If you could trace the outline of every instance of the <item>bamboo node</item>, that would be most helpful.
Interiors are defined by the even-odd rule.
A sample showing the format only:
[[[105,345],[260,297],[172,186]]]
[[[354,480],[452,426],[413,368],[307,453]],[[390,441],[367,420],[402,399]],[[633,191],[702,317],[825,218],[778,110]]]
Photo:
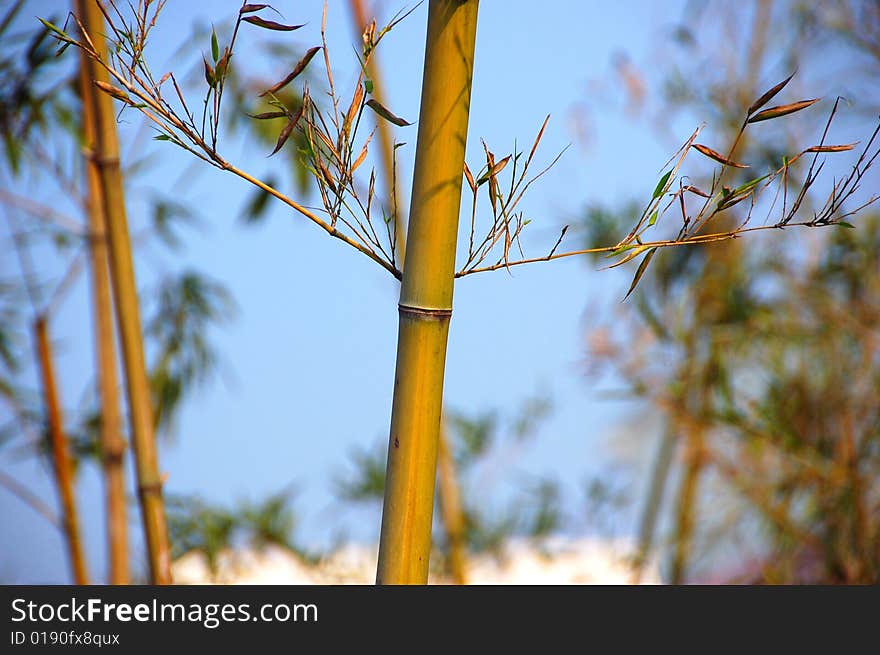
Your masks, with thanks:
[[[403,315],[441,320],[450,318],[452,314],[452,308],[434,308],[411,305],[403,303],[398,303],[399,312]]]

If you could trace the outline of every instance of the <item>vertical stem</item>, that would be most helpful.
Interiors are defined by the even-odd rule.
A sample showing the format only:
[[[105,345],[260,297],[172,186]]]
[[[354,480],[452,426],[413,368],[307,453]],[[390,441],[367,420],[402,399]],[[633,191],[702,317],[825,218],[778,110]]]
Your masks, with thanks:
[[[654,460],[649,487],[642,516],[640,522],[638,536],[639,542],[636,557],[633,568],[633,584],[638,584],[641,580],[645,564],[653,546],[657,520],[672,462],[676,444],[676,437],[669,425],[663,434]]]
[[[388,122],[380,119],[376,120],[382,157],[381,161],[387,189],[387,201],[391,208],[396,207],[400,208],[400,204],[394,200],[398,192],[392,181],[394,177],[394,141]],[[374,83],[372,95],[380,104],[387,106],[384,95],[384,87],[381,76],[381,70],[377,58],[377,53],[373,52],[368,65],[368,72]],[[405,257],[405,234],[406,224],[401,215],[396,215],[394,225],[398,268],[403,270]],[[363,0],[350,0],[351,15],[359,36],[367,26],[369,21]]]
[[[418,139],[407,241],[407,264],[402,279],[397,359],[377,576],[378,584],[425,584],[428,572],[437,454],[448,331],[452,310],[455,252],[468,121],[478,5],[478,0],[430,0]]]
[[[113,312],[110,285],[108,248],[100,176],[94,157],[96,145],[94,96],[89,90],[92,84],[87,54],[81,52],[79,80],[82,98],[82,120],[88,189],[89,240],[95,334],[96,364],[101,425],[101,450],[105,481],[107,534],[109,559],[109,583],[118,585],[129,584],[128,554],[128,534],[124,469],[123,462],[125,443],[120,433],[121,423],[113,323]]]
[[[45,317],[40,315],[35,321],[34,328],[35,339],[37,343],[38,357],[47,412],[54,471],[62,508],[62,522],[75,584],[83,585],[88,584],[88,579],[75,500],[72,465],[68,449],[68,442],[63,430],[61,411]]]
[[[456,585],[467,585],[465,531],[465,524],[457,473],[454,458],[449,445],[448,435],[445,429],[445,425],[441,424],[438,446],[438,490],[440,495],[439,502],[448,545],[448,561],[451,578]]]
[[[95,111],[96,148],[94,161],[100,175],[102,199],[106,217],[111,277],[124,364],[132,441],[140,502],[152,584],[167,584],[171,583],[170,552],[155,438],[150,394],[144,354],[137,290],[126,214],[114,110],[111,97],[98,91],[92,83],[87,90],[92,94]],[[101,59],[107,58],[103,16],[95,1],[77,0],[83,26],[91,36]],[[92,60],[89,67],[91,80],[108,82],[107,72]]]
[[[694,520],[697,513],[696,504],[699,481],[705,461],[702,428],[697,428],[687,433],[686,439],[685,469],[680,488],[677,506],[675,534],[670,580],[670,584],[679,585],[685,582],[688,561],[690,556],[694,530]]]

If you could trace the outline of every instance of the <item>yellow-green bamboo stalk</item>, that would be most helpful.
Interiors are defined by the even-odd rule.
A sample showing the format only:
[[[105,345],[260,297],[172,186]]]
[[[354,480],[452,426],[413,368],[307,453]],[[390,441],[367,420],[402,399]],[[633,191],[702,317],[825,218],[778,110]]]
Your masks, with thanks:
[[[449,547],[449,567],[452,580],[459,585],[467,584],[464,533],[464,518],[460,497],[460,489],[455,464],[451,456],[447,432],[441,424],[439,442],[438,477],[437,481],[442,522]],[[385,120],[377,120],[382,165],[388,201],[396,209],[394,238],[397,264],[402,270],[405,264],[406,240],[404,216],[406,212],[400,201],[398,190],[394,182],[398,177],[394,172],[393,139],[389,125]],[[384,97],[384,91],[378,55],[374,50],[368,65],[368,72],[374,83],[373,97],[381,104],[387,106]],[[350,0],[351,16],[359,37],[368,26],[369,20],[364,0]]]
[[[110,285],[108,247],[102,198],[100,173],[94,158],[96,147],[94,94],[90,92],[91,84],[89,57],[81,51],[79,79],[82,99],[82,120],[88,192],[89,235],[98,394],[101,420],[101,447],[105,484],[106,519],[109,561],[109,583],[119,585],[129,583],[128,552],[128,535],[124,468],[123,463],[125,443],[120,434],[121,425]],[[84,13],[81,0],[79,6],[80,14]]]
[[[151,582],[155,584],[171,584],[170,553],[152,415],[151,401],[143,345],[135,275],[125,205],[114,109],[111,97],[97,91],[93,83],[87,86],[94,99],[96,144],[94,160],[100,176],[110,255],[110,271],[125,372],[131,434],[140,503],[146,540]],[[78,0],[78,8],[84,29],[90,34],[99,56],[105,60],[107,56],[103,15],[95,1]],[[91,80],[109,83],[106,71],[92,60],[89,65]]]
[[[407,241],[408,253],[401,288],[397,360],[377,577],[378,584],[423,584],[427,581],[446,350],[452,306],[455,255],[469,109],[478,6],[478,0],[430,0],[418,139]]]
[[[88,585],[87,568],[82,543],[74,491],[73,472],[68,447],[68,442],[64,431],[51,350],[45,317],[41,316],[36,319],[34,326],[34,333],[37,344],[38,358],[46,407],[54,473],[62,508],[61,518],[69,557],[75,583],[79,585]]]

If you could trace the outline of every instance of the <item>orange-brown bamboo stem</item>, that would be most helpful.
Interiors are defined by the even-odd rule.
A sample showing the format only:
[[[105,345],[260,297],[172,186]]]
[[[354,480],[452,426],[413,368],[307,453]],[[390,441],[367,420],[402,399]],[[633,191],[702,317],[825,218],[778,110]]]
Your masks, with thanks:
[[[449,442],[444,421],[441,425],[438,446],[438,486],[441,516],[446,535],[448,550],[448,563],[451,580],[458,585],[467,585],[467,563],[466,556],[465,521],[456,466]]]
[[[394,169],[394,141],[389,124],[383,120],[376,120],[379,142],[382,156],[381,161],[387,192],[387,201],[391,208],[398,207],[398,213],[395,217],[395,233],[397,261],[397,266],[400,270],[404,269],[406,222],[403,217],[405,213],[399,202],[399,194],[393,182],[396,176]],[[373,52],[368,63],[368,72],[373,82],[373,90],[371,95],[382,105],[387,106],[385,95],[385,88],[378,59],[378,53]],[[360,36],[373,18],[368,12],[365,6],[364,0],[350,0],[351,15],[355,28]]]
[[[89,59],[85,53],[81,52],[79,79],[82,99],[82,119],[85,159],[88,187],[88,204],[90,257],[98,395],[101,421],[100,429],[102,461],[105,481],[106,518],[109,562],[109,583],[121,585],[129,582],[127,518],[124,461],[125,443],[121,435],[121,422],[109,271],[109,257],[100,173],[95,161],[96,143],[96,118]],[[85,13],[79,1],[80,13]]]
[[[66,438],[63,427],[61,411],[45,317],[39,316],[34,323],[34,334],[37,345],[38,359],[46,407],[54,473],[61,504],[63,529],[65,534],[69,558],[75,583],[79,585],[88,584],[87,568],[83,550],[74,490],[74,476]]]
[[[95,111],[96,150],[93,159],[99,172],[109,246],[111,279],[125,372],[131,434],[140,503],[148,556],[151,582],[157,584],[171,584],[170,551],[152,414],[151,400],[142,337],[139,305],[119,156],[119,146],[113,102],[109,95],[98,92],[93,83],[87,86],[92,95]],[[83,28],[89,33],[99,57],[106,60],[107,54],[103,13],[94,1],[76,0]],[[107,71],[94,61],[89,61],[89,71],[91,80],[109,83]]]

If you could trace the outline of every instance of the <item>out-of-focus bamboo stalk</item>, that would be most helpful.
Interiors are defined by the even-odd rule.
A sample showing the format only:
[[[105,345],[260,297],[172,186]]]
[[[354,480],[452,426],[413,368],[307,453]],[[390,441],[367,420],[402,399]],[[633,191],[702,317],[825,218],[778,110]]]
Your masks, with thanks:
[[[152,414],[151,400],[142,339],[140,315],[129,231],[127,222],[114,109],[111,96],[97,91],[94,84],[88,84],[88,90],[94,96],[96,147],[93,159],[100,175],[102,197],[109,245],[111,278],[124,365],[132,441],[140,502],[149,562],[151,582],[155,584],[171,584],[170,551]],[[77,6],[84,29],[89,33],[101,58],[107,58],[103,13],[95,2],[77,0]],[[90,79],[108,83],[107,72],[94,61],[89,61]]]
[[[439,432],[441,419],[447,339],[452,309],[454,265],[470,99],[478,7],[478,0],[431,0],[429,10],[419,128],[409,226],[407,236],[408,254],[401,287],[398,346],[377,579],[378,584],[422,584],[427,583]]]
[[[79,585],[88,585],[87,568],[82,544],[79,520],[74,491],[74,475],[68,447],[68,442],[64,431],[52,356],[45,316],[39,316],[34,323],[34,332],[44,397],[46,406],[54,472],[62,509],[61,517],[74,581]]]
[[[113,323],[113,310],[110,286],[108,245],[99,171],[94,159],[96,148],[94,94],[89,91],[92,84],[89,61],[86,54],[81,52],[79,77],[82,99],[82,120],[88,189],[89,236],[98,395],[101,420],[101,447],[106,499],[106,516],[109,562],[109,583],[120,585],[129,583],[127,519],[124,462],[125,443],[120,433],[122,427],[121,423]]]
[[[439,503],[448,546],[448,563],[451,580],[458,585],[467,585],[467,569],[464,513],[461,501],[460,490],[455,462],[444,423],[441,426],[438,444],[438,475]]]
[[[657,521],[677,442],[676,437],[669,425],[663,434],[654,460],[648,492],[638,531],[638,549],[633,566],[632,584],[639,584],[648,558],[653,547]]]
[[[383,120],[376,120],[382,157],[383,177],[385,181],[387,190],[387,201],[392,208],[396,207],[400,210],[395,218],[395,230],[396,252],[399,256],[397,265],[400,270],[404,269],[406,224],[398,196],[398,192],[393,182],[395,178],[394,165],[394,140],[388,123]],[[374,52],[369,59],[367,71],[373,81],[373,88],[372,95],[380,104],[387,106],[381,68],[378,59],[378,53]],[[350,13],[359,36],[363,33],[371,19],[367,11],[363,0],[350,0]]]

